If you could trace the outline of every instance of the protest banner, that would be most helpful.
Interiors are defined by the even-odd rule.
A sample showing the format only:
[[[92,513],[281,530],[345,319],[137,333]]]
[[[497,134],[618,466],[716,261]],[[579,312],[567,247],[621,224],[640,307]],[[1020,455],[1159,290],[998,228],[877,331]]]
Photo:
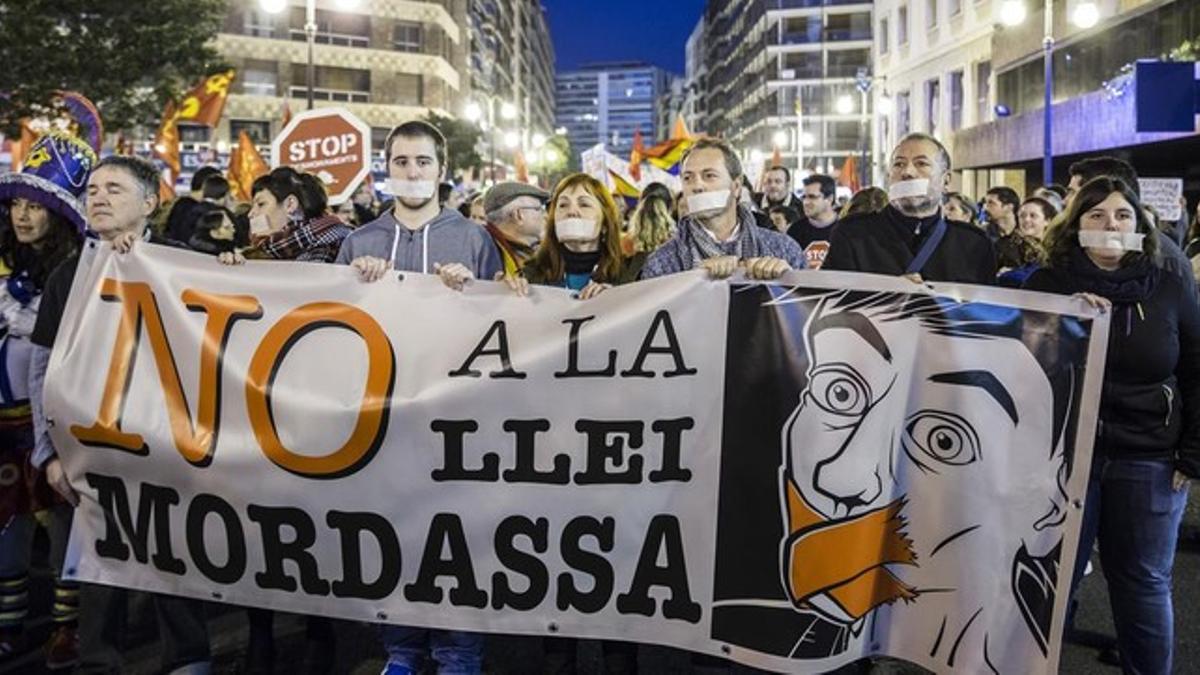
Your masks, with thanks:
[[[502,284],[474,282],[461,294],[424,275],[405,273],[363,284],[348,267],[272,261],[223,268],[205,256],[147,245],[121,256],[92,242],[76,280],[48,372],[46,398],[54,442],[83,501],[75,517],[66,575],[74,579],[330,617],[466,630],[658,643],[781,671],[822,672],[870,654],[891,654],[938,672],[1055,672],[1088,471],[1108,324],[1076,299],[977,287],[923,286],[882,276],[804,271],[774,283],[711,281],[696,271],[612,289],[587,302],[545,286],[519,298]]]

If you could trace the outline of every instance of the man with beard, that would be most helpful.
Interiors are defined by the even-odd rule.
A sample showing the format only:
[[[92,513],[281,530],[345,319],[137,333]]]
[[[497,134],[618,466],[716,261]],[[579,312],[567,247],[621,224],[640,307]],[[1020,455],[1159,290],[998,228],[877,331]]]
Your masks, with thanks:
[[[840,222],[830,238],[830,249],[821,269],[908,276],[914,280],[993,284],[997,272],[995,251],[985,232],[966,224],[944,219],[941,212],[942,197],[949,187],[951,162],[948,152],[937,139],[926,134],[914,133],[903,137],[892,152],[888,178],[889,205],[881,212],[852,216]]]
[[[728,278],[740,267],[752,278],[775,279],[792,269],[805,267],[803,253],[793,240],[771,227],[759,227],[752,208],[739,202],[745,187],[740,180],[743,174],[741,163],[732,147],[723,140],[703,139],[691,147],[682,159],[680,175],[684,190],[683,202],[687,213],[679,222],[675,235],[648,257],[640,277],[646,279],[703,268],[714,278]]]

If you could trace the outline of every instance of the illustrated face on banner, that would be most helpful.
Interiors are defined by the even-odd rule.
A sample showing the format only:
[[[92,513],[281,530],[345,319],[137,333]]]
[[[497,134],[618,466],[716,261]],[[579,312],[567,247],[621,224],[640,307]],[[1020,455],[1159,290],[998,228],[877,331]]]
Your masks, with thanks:
[[[852,628],[882,606],[894,611],[944,612],[943,633],[986,649],[988,627],[1002,625],[1012,616],[1024,616],[1030,630],[1022,642],[1045,653],[1054,591],[1054,574],[1065,508],[1063,455],[1056,438],[1055,394],[1051,379],[1028,377],[1044,370],[1023,340],[995,333],[976,315],[969,321],[951,318],[935,298],[883,293],[863,296],[844,292],[823,297],[809,317],[804,333],[810,360],[806,388],[782,432],[786,467],[782,488],[785,539],[782,549],[784,583],[792,603]],[[1048,475],[1060,478],[1055,500],[1013,498],[1023,487],[1043,483]],[[971,578],[1009,580],[1007,593],[989,587],[947,587],[970,571]],[[957,641],[929,635],[933,651]],[[1013,635],[991,641],[1012,648]],[[985,653],[984,658],[996,664],[1001,656]]]

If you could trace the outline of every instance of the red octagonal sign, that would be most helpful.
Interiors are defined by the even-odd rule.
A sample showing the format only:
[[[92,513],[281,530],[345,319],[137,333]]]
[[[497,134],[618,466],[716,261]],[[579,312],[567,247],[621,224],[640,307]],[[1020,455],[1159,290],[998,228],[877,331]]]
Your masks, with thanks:
[[[338,204],[349,199],[356,187],[370,172],[370,127],[347,110],[340,108],[321,108],[298,113],[272,142],[273,167],[286,166],[316,175],[325,184],[331,204]]]

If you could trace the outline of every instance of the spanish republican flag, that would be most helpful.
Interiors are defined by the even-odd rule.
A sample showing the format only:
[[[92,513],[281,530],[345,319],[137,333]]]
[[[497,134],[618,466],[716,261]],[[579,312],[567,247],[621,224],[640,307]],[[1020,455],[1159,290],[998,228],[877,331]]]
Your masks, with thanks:
[[[517,149],[514,153],[514,165],[516,177],[516,181],[523,183],[529,183],[528,167],[526,158],[521,150]]]
[[[178,108],[178,121],[190,122],[214,128],[219,123],[228,95],[229,87],[237,72],[233,69],[220,73],[210,75],[188,92],[184,97]]]
[[[229,160],[228,178],[233,187],[236,198],[242,201],[249,201],[251,197],[251,188],[254,180],[268,172],[269,168],[246,131],[242,130],[239,134],[237,146],[232,150]]]

